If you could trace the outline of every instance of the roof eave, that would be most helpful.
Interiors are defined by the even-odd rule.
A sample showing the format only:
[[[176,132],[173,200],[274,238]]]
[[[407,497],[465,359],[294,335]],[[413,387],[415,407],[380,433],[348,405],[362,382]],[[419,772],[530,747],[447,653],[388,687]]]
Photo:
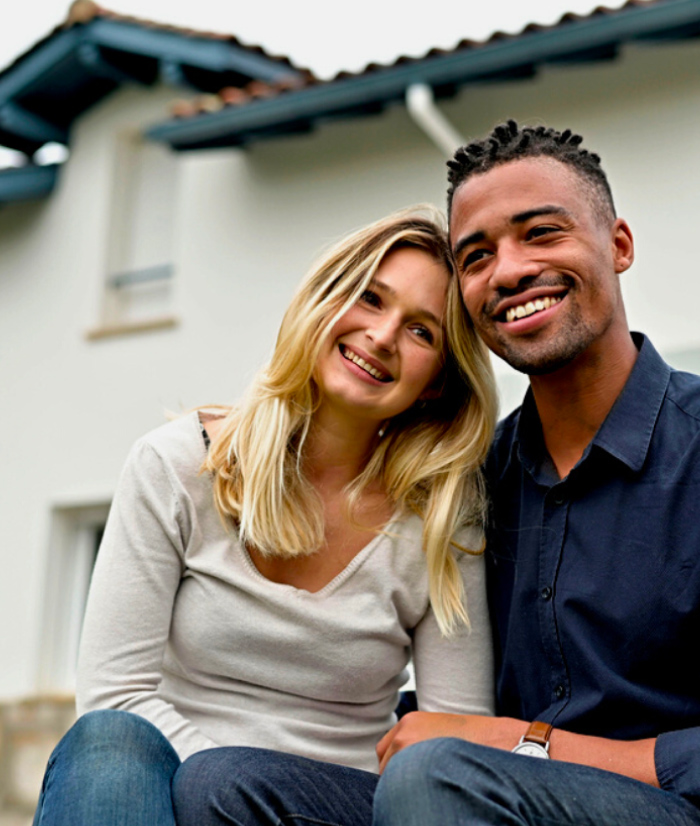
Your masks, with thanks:
[[[23,167],[0,170],[0,204],[41,199],[50,194],[56,185],[60,164],[55,164],[41,166],[28,165]]]
[[[156,125],[146,133],[149,138],[167,143],[176,150],[239,145],[269,136],[298,131],[302,124],[309,128],[316,122],[370,109],[376,111],[390,103],[403,100],[406,88],[415,82],[449,88],[500,76],[504,77],[523,68],[575,59],[592,60],[598,53],[602,59],[609,57],[619,45],[633,41],[697,36],[700,25],[700,4],[695,0],[670,0],[647,6],[631,6],[618,11],[575,20],[567,20],[556,26],[490,41],[483,45],[395,65],[358,75],[307,87],[243,105],[226,107],[217,112]]]
[[[245,81],[256,79],[270,84],[304,76],[284,59],[271,57],[240,44],[232,37],[212,37],[144,26],[133,22],[97,17],[91,20],[57,30],[0,73],[0,143],[30,155],[46,142],[69,143],[70,123],[57,124],[52,112],[46,115],[23,108],[22,99],[45,86],[60,88],[68,84],[78,101],[81,94],[80,83],[99,82],[99,92],[93,92],[98,97],[86,101],[87,107],[125,83],[153,84],[157,79],[202,91],[202,87],[188,79],[193,71],[207,74],[223,86],[232,75]],[[144,71],[144,57],[149,68]],[[117,63],[111,58],[120,55]]]
[[[217,40],[205,37],[187,36],[155,28],[142,28],[132,23],[103,19],[95,19],[86,25],[85,36],[96,45],[162,59],[174,63],[191,65],[215,72],[234,71],[252,78],[272,83],[291,76],[300,76],[299,72],[283,62],[250,51],[224,38]]]

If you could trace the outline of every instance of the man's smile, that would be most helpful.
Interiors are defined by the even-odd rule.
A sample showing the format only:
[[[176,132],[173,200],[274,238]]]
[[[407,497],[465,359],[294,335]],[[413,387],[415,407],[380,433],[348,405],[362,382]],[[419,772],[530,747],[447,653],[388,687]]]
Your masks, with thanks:
[[[521,319],[550,308],[562,300],[561,296],[555,297],[546,297],[514,306],[509,308],[505,311],[505,322],[511,322],[517,319]]]
[[[546,311],[560,304],[570,291],[571,285],[562,283],[559,279],[556,283],[548,283],[539,283],[508,297],[496,296],[485,304],[482,315],[493,321],[503,324],[509,324],[529,318],[535,315]]]

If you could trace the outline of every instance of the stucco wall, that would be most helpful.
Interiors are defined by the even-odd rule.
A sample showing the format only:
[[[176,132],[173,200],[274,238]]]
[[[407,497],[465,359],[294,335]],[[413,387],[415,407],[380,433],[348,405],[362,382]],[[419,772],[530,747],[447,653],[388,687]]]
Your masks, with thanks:
[[[445,169],[440,155],[399,106],[380,117],[329,124],[311,135],[260,143],[247,150],[201,152],[178,156],[173,258],[175,273],[173,310],[181,321],[173,329],[91,341],[84,334],[98,322],[109,229],[115,133],[161,120],[172,90],[120,92],[87,114],[74,130],[71,159],[64,169],[58,190],[44,203],[11,206],[0,212],[0,383],[5,401],[0,408],[0,489],[1,561],[0,594],[0,699],[36,693],[42,652],[42,611],[52,583],[47,582],[53,506],[107,501],[129,445],[142,433],[162,422],[165,409],[180,410],[199,403],[234,400],[269,351],[282,313],[297,281],[319,248],[347,230],[409,203],[428,201],[443,205]],[[543,121],[583,132],[587,145],[601,153],[617,197],[619,213],[628,218],[637,238],[637,264],[623,279],[631,326],[647,331],[666,354],[677,353],[685,365],[700,364],[700,336],[691,306],[700,298],[694,258],[700,176],[700,148],[695,137],[700,117],[700,45],[630,48],[621,59],[607,64],[549,69],[533,81],[468,89],[441,107],[466,136],[477,136],[505,117]],[[503,374],[508,407],[521,392],[522,381]]]

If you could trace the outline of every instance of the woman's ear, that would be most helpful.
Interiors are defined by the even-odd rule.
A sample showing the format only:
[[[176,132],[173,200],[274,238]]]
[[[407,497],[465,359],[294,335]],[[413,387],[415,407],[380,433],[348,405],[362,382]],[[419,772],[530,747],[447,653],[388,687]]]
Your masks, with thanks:
[[[419,397],[418,401],[429,401],[437,399],[443,394],[445,385],[445,368],[443,367],[438,375],[428,387]]]
[[[431,386],[422,393],[418,400],[422,402],[434,400],[440,397],[442,393],[442,386],[437,387],[435,386]]]

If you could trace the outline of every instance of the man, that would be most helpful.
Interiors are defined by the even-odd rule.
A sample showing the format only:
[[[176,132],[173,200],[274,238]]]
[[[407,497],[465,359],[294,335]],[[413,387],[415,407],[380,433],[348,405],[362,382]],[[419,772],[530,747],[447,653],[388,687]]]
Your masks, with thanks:
[[[496,643],[498,718],[415,713],[404,718],[379,744],[384,771],[375,802],[376,826],[451,826],[455,824],[655,824],[700,824],[700,693],[694,657],[700,624],[700,519],[700,378],[670,370],[645,337],[629,333],[618,278],[633,262],[633,239],[627,223],[616,217],[611,192],[597,156],[580,148],[581,137],[544,128],[520,128],[511,120],[486,138],[460,149],[450,164],[450,234],[465,305],[479,334],[495,353],[531,377],[524,405],[500,424],[486,471],[494,505],[488,541],[489,596]]]

